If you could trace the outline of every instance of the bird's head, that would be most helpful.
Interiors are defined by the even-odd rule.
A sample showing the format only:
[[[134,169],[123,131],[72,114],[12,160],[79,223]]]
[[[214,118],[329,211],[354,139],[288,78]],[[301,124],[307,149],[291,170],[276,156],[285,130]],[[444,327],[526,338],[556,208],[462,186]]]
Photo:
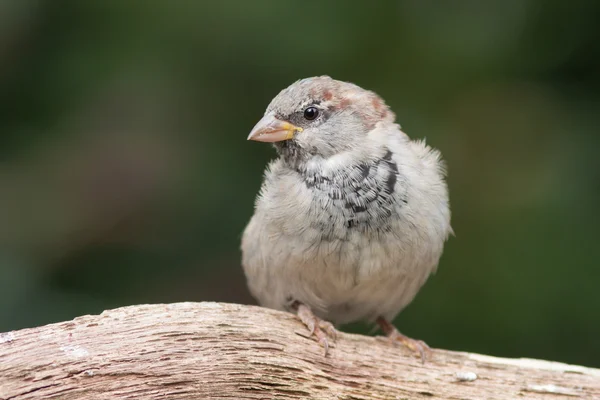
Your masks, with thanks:
[[[365,90],[351,83],[335,80],[327,76],[319,76],[300,80],[283,90],[271,101],[263,117],[252,130],[248,139],[265,142],[273,142],[279,152],[284,158],[295,159],[315,156],[326,158],[364,145],[368,139],[368,135],[381,123],[394,123],[395,116],[381,98],[373,92]]]

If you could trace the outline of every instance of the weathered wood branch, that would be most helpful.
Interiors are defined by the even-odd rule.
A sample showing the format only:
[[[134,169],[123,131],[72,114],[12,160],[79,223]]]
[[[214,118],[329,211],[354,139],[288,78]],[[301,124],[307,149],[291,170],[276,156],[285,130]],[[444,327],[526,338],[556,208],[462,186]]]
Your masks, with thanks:
[[[342,333],[326,358],[320,346],[307,336],[307,331],[293,315],[257,307],[215,303],[180,303],[167,305],[141,305],[106,311],[99,316],[83,316],[70,321],[0,334],[0,398],[4,400],[57,398],[62,399],[271,399],[472,399],[561,398],[600,399],[600,370],[551,362],[527,359],[505,359],[469,353],[433,350],[425,365],[409,351],[379,338]]]

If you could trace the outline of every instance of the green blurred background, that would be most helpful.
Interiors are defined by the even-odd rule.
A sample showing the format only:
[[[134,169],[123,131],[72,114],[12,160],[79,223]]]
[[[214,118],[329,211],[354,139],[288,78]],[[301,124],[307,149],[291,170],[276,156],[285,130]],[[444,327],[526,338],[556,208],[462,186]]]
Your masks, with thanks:
[[[246,142],[247,134],[277,92],[301,77],[325,74],[377,91],[396,113],[406,133],[440,149],[448,163],[455,237],[449,240],[438,272],[395,322],[401,331],[437,347],[515,357],[536,357],[600,367],[600,157],[600,2],[534,0],[437,2],[432,0],[354,2],[346,1],[53,1],[1,0],[0,5],[0,331],[31,327],[131,304],[206,300],[251,303],[240,265],[239,241],[250,215],[266,162],[275,155],[270,145]],[[358,324],[348,329],[365,333],[370,329]]]

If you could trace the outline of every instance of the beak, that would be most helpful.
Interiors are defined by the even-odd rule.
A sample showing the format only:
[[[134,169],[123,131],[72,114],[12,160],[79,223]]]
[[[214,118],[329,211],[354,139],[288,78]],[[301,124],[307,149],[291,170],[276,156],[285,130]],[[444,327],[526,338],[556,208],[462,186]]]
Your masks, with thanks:
[[[247,140],[251,140],[263,142],[277,142],[292,139],[296,131],[301,133],[303,129],[287,122],[276,118],[273,114],[267,114],[255,125],[247,139]]]

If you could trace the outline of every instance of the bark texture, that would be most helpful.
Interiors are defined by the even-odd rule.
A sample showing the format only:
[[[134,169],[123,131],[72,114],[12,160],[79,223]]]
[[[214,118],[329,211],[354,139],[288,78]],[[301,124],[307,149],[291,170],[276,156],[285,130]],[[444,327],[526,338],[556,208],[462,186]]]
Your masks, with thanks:
[[[291,314],[250,306],[215,303],[178,303],[165,305],[141,305],[109,310],[95,316],[83,316],[70,321],[0,334],[0,399],[273,399],[586,399],[600,399],[600,370],[532,359],[506,359],[476,354],[433,349],[425,365],[408,350],[380,338],[341,333],[326,358],[321,347],[308,336],[305,327]]]

